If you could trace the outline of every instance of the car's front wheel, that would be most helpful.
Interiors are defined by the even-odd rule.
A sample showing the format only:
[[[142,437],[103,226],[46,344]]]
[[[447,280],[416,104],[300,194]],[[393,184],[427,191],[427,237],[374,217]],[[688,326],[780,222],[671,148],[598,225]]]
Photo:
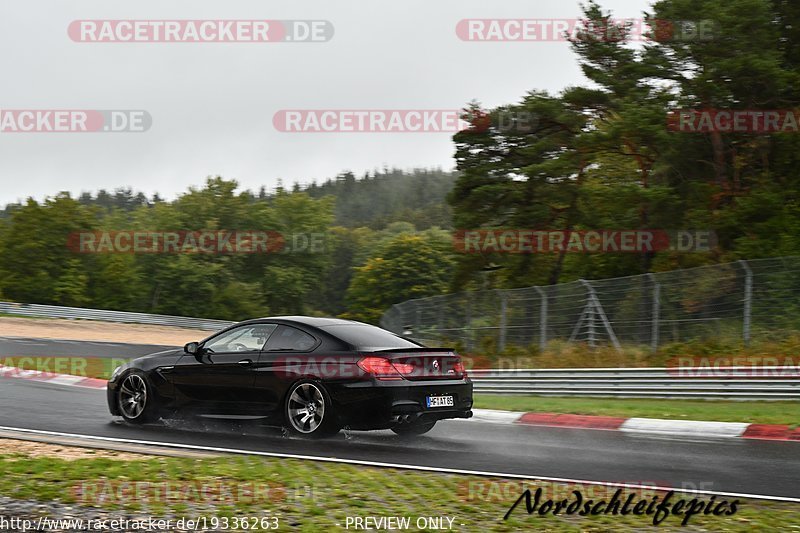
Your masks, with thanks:
[[[296,434],[308,437],[318,437],[327,436],[338,433],[339,429],[330,398],[324,387],[319,383],[311,381],[303,381],[294,385],[288,392],[285,405],[285,418],[290,431]]]
[[[140,424],[154,420],[157,412],[156,401],[153,391],[145,374],[135,370],[124,376],[120,383],[117,395],[119,411],[122,416],[126,421],[131,423]]]
[[[422,422],[418,421],[410,423],[394,425],[391,429],[392,431],[401,436],[415,436],[424,434],[430,431],[436,425],[436,420],[428,422]]]

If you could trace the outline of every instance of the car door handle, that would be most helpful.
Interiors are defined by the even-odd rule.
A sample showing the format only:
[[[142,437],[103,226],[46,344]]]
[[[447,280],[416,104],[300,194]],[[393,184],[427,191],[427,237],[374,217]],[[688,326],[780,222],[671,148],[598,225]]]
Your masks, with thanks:
[[[253,361],[250,359],[246,359],[239,361],[238,364],[245,367],[249,366],[253,364]]]

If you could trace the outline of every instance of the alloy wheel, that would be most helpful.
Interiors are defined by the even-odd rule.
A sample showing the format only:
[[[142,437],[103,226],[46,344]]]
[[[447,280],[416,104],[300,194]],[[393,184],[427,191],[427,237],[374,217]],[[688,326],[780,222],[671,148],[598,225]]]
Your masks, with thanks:
[[[321,390],[315,385],[311,383],[303,383],[296,387],[292,392],[289,398],[288,405],[288,418],[294,429],[301,433],[308,434],[312,433],[318,429],[322,423],[325,413],[325,400]]]
[[[144,411],[147,405],[147,387],[143,378],[136,374],[130,374],[125,379],[120,386],[119,397],[119,408],[128,419],[137,419]]]

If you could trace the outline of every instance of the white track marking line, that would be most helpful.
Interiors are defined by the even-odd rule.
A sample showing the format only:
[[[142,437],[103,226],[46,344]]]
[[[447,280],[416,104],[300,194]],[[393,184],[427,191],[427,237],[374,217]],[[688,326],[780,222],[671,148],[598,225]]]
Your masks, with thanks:
[[[75,434],[59,432],[0,426],[0,430],[64,437],[131,444],[146,445],[241,455],[253,455],[278,458],[306,460],[325,462],[407,470],[412,470],[439,473],[544,481],[559,483],[583,484],[640,490],[642,485],[540,476],[432,467],[349,459],[268,452],[174,443],[122,438]],[[673,487],[648,486],[647,490],[654,490],[699,495],[734,497],[794,503],[800,503],[800,498],[702,490],[683,490]]]

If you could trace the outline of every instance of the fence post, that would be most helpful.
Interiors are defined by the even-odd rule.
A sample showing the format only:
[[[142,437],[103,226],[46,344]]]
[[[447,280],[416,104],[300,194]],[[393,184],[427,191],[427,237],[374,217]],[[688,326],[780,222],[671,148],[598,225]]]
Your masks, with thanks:
[[[539,338],[540,352],[544,352],[547,344],[547,329],[548,307],[548,298],[546,293],[540,286],[534,286],[534,288],[540,296],[541,300],[540,309],[540,333]]]
[[[659,338],[660,298],[660,285],[657,281],[653,273],[648,273],[648,277],[653,284],[653,293],[651,331],[651,352],[656,353],[658,348]]]
[[[406,327],[409,323],[410,318],[407,318],[406,307],[406,302],[402,302],[396,306],[399,312],[400,318],[400,325],[401,331],[405,332]]]
[[[744,302],[743,309],[743,339],[745,346],[749,346],[750,340],[751,318],[752,294],[752,271],[745,260],[740,260],[738,261],[743,268],[745,272]]]
[[[593,286],[587,281],[583,279],[577,280],[587,289],[587,303],[583,314],[577,323],[569,340],[574,340],[580,329],[584,317],[586,317],[589,323],[590,337],[590,346],[594,347],[595,340],[594,333],[594,314],[597,313],[612,343],[617,350],[621,352],[621,346],[616,336]]]
[[[500,320],[499,329],[498,348],[498,352],[504,351],[506,342],[506,331],[507,297],[504,291],[498,291],[500,298]]]
[[[437,323],[438,335],[440,339],[446,334],[444,332],[445,330],[444,309],[445,305],[444,300],[446,300],[446,296],[444,295],[439,299],[443,301],[439,301],[437,316]]]

